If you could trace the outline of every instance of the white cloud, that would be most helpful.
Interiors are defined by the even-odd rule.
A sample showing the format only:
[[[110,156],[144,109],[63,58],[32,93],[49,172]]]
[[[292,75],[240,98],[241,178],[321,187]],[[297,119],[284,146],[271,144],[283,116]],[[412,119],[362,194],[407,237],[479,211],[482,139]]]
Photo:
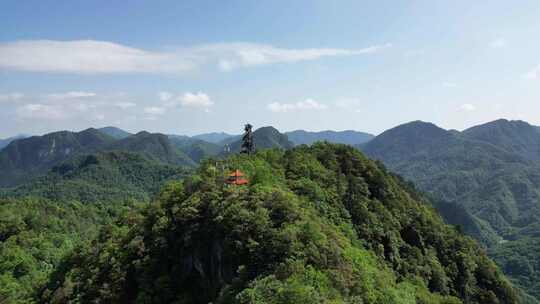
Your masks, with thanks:
[[[23,98],[24,96],[24,94],[16,92],[12,92],[14,93],[0,94],[0,102],[15,102]]]
[[[0,44],[0,68],[6,69],[41,72],[84,73],[94,74],[101,73],[164,72],[186,71],[193,67],[191,63],[182,61],[181,58],[175,58],[170,54],[146,51],[110,42],[89,40],[68,41],[31,40],[29,41],[20,41]]]
[[[161,115],[165,114],[166,110],[164,107],[147,107],[143,109],[146,114],[155,115]]]
[[[492,41],[491,40],[490,47],[493,48],[504,48],[507,44],[507,43],[506,39],[500,37],[498,38],[497,38]]]
[[[131,108],[136,106],[136,104],[131,102],[117,102],[113,105],[119,108],[124,110],[130,108]]]
[[[191,107],[206,108],[210,107],[214,105],[214,103],[207,94],[201,92],[195,93],[186,92],[181,96],[179,98],[180,101],[182,106],[187,107]]]
[[[167,101],[168,101],[173,98],[173,94],[165,91],[161,91],[163,92],[159,92],[158,95],[159,99],[164,102]]]
[[[328,108],[327,106],[316,101],[312,99],[308,99],[295,103],[283,103],[275,102],[267,105],[268,110],[275,113],[283,113],[300,111],[309,110],[324,110]]]
[[[390,44],[379,45],[358,49],[321,48],[301,49],[288,49],[275,47],[270,45],[247,43],[226,43],[187,47],[165,52],[139,49],[111,42],[90,40],[66,41],[36,40],[29,40],[4,43],[0,43],[0,69],[42,72],[76,73],[85,74],[116,73],[176,73],[190,71],[208,65],[215,66],[224,71],[228,71],[241,67],[246,67],[279,63],[290,63],[302,61],[319,59],[323,57],[350,56],[375,53],[391,46]]]
[[[391,46],[391,44],[373,46],[361,49],[347,49],[325,48],[297,49],[289,49],[279,48],[269,45],[242,43],[235,43],[231,44],[216,44],[201,48],[201,50],[212,50],[222,54],[226,57],[221,59],[218,65],[221,70],[228,71],[241,67],[246,67],[282,63],[292,63],[301,61],[316,60],[325,57],[348,56],[367,54],[375,53]]]
[[[475,111],[476,109],[476,108],[473,104],[467,103],[466,104],[462,104],[459,109],[462,111],[469,112]]]
[[[526,74],[523,76],[527,79],[532,79],[530,80],[539,79],[540,77],[540,63],[539,65],[531,70]]]
[[[16,111],[18,117],[25,119],[37,119],[58,120],[67,118],[69,116],[62,108],[55,106],[43,104],[28,104],[18,108]]]
[[[92,92],[76,91],[69,91],[71,92],[60,93],[48,94],[47,97],[51,99],[57,100],[78,99],[89,98],[98,96],[97,95],[97,94]]]

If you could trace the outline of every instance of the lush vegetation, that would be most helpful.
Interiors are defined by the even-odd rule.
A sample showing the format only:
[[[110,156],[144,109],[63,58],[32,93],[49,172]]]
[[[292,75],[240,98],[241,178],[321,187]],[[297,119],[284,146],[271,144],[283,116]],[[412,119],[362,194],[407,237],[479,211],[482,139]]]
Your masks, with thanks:
[[[536,128],[524,122],[500,120],[459,132],[444,130],[432,124],[420,122],[412,122],[387,131],[361,147],[369,156],[383,161],[389,168],[415,183],[419,189],[428,193],[441,215],[450,223],[460,225],[465,232],[473,236],[486,246],[511,278],[528,292],[538,297],[538,287],[540,266],[537,262],[540,258],[540,251],[533,251],[531,246],[540,238],[540,163],[540,136]],[[522,263],[529,266],[522,268],[523,273],[507,267],[508,263],[519,255]],[[511,254],[510,248],[516,252]]]
[[[34,303],[40,289],[48,280],[52,272],[60,266],[62,259],[76,247],[97,235],[98,227],[109,222],[128,210],[132,210],[135,206],[132,202],[118,203],[95,204],[89,205],[76,202],[55,202],[45,199],[25,198],[23,199],[0,199],[0,303]]]
[[[540,238],[525,237],[516,241],[506,242],[495,247],[490,250],[490,254],[505,272],[509,276],[519,285],[529,292],[533,296],[540,298]]]
[[[179,179],[187,173],[186,169],[161,163],[144,157],[136,153],[124,152],[105,152],[78,156],[52,168],[49,174],[15,188],[0,190],[0,197],[24,197],[29,196],[45,198],[55,201],[77,201],[85,203],[110,202],[115,202],[128,200],[149,201],[151,197],[157,193],[162,184],[171,179]]]
[[[289,151],[275,150],[260,151],[254,156],[235,156],[223,161],[206,161],[195,174],[181,181],[168,183],[156,200],[141,213],[122,216],[112,225],[107,225],[92,243],[79,247],[61,263],[40,295],[42,301],[57,303],[402,303],[517,303],[518,299],[514,290],[494,264],[474,241],[444,223],[434,211],[410,186],[352,148],[342,145],[316,144],[312,147],[302,146]],[[251,181],[249,186],[229,186],[223,183],[228,171],[237,168],[244,170]]]

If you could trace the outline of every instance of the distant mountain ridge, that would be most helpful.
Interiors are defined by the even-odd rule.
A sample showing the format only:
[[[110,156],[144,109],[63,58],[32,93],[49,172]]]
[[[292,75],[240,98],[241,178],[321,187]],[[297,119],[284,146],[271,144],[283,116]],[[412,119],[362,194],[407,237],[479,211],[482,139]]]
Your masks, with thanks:
[[[19,135],[18,135],[4,139],[0,139],[0,150],[7,146],[11,142],[16,140],[25,138],[30,137],[29,135],[21,134]]]
[[[132,135],[134,135],[133,134],[116,127],[110,126],[108,127],[99,128],[98,130],[116,139],[123,139]]]
[[[350,130],[342,131],[333,131],[329,130],[325,131],[313,132],[302,130],[294,130],[296,131],[286,132],[285,133],[288,137],[295,145],[299,145],[304,144],[310,145],[318,141],[326,141],[332,143],[339,143],[351,145],[356,145],[364,143],[374,138],[375,136],[371,134],[357,131]]]
[[[0,187],[13,186],[26,182],[33,178],[47,173],[52,167],[77,155],[109,151],[126,151],[138,153],[148,158],[165,163],[184,166],[196,166],[195,162],[172,144],[166,135],[142,132],[120,139],[116,139],[99,130],[91,128],[80,132],[61,131],[47,134],[43,136],[36,136],[11,142],[6,148],[0,151],[0,169],[3,173],[0,177]]]
[[[77,133],[65,131],[50,133],[43,136],[33,136],[28,138],[16,140],[0,151],[0,168],[3,174],[0,175],[0,186],[11,186],[27,180],[27,179],[46,172],[55,165],[78,153],[82,153],[95,152],[113,142],[113,138],[95,129],[91,128]]]
[[[417,121],[401,125],[384,132],[369,142],[358,147],[371,157],[382,161],[388,168],[415,183],[418,188],[430,195],[435,206],[448,222],[462,226],[463,230],[482,242],[488,247],[502,267],[515,283],[540,300],[540,291],[538,283],[540,279],[540,254],[529,247],[536,243],[540,244],[540,204],[540,134],[535,127],[521,121],[498,120],[467,129],[462,132],[444,130],[431,123]],[[508,253],[502,254],[511,251],[514,259],[507,259]]]
[[[253,133],[253,137],[255,149],[281,148],[282,149],[291,149],[294,145],[288,138],[288,136],[284,134],[279,132],[276,128],[269,126],[256,129]],[[230,151],[227,153],[236,153],[241,151],[242,139],[240,138],[235,141],[229,144]]]
[[[535,160],[540,160],[540,137],[538,131],[538,127],[535,127],[523,121],[511,121],[502,119],[491,122],[470,128],[462,132],[463,135],[468,138],[488,142],[502,148],[509,152],[518,154],[528,159]]]
[[[238,135],[233,135],[223,132],[212,132],[210,133],[206,133],[193,136],[192,137],[192,138],[201,140],[212,143],[217,144],[227,139],[237,136]]]

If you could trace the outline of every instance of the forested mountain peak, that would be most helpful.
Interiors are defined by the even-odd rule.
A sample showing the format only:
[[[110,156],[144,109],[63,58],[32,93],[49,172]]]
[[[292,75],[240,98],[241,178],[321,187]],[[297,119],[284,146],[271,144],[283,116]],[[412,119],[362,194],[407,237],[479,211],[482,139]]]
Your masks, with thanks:
[[[262,127],[254,131],[253,134],[255,149],[279,148],[286,149],[291,149],[294,145],[288,138],[285,134],[281,133],[275,128],[271,126],[265,126],[267,127]],[[230,148],[231,152],[239,152],[241,147],[242,141],[240,137],[239,139],[235,141],[230,144]]]
[[[113,126],[109,126],[107,127],[99,128],[98,130],[116,139],[122,139],[132,135],[132,134],[119,128]]]
[[[462,132],[468,138],[489,142],[510,152],[518,154],[528,159],[540,160],[540,135],[537,128],[523,121],[511,121],[502,119],[473,127]]]
[[[34,136],[27,138],[14,141],[0,151],[0,167],[4,171],[0,178],[0,186],[14,185],[22,181],[44,172],[57,163],[68,158],[77,153],[83,152],[96,151],[113,142],[114,139],[102,133],[95,129],[91,128],[80,132],[61,131],[47,134],[42,136]]]
[[[92,244],[74,253],[54,276],[42,294],[43,300],[94,302],[123,303],[171,303],[180,301],[184,303],[418,303],[517,303],[518,299],[515,291],[476,243],[445,224],[416,193],[405,189],[402,181],[351,147],[318,143],[286,151],[277,149],[259,151],[253,156],[236,155],[216,165],[215,161],[204,163],[193,176],[166,186],[153,204],[140,217],[132,216],[118,223],[119,227],[107,227]],[[225,186],[228,168],[244,171],[251,182],[248,186]]]
[[[190,158],[181,151],[175,148],[168,136],[160,133],[151,133],[146,131],[142,131],[120,140],[115,141],[108,149],[111,150],[126,150],[140,153],[152,159],[158,160],[163,162],[181,165],[193,166],[196,164]]]

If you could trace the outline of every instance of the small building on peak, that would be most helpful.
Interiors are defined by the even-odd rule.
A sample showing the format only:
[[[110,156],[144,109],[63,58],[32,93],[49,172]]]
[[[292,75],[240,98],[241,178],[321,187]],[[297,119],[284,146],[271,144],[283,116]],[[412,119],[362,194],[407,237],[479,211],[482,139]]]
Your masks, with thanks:
[[[249,181],[245,178],[245,174],[239,170],[238,169],[230,173],[226,181],[227,184],[236,185],[245,185],[249,183]]]

